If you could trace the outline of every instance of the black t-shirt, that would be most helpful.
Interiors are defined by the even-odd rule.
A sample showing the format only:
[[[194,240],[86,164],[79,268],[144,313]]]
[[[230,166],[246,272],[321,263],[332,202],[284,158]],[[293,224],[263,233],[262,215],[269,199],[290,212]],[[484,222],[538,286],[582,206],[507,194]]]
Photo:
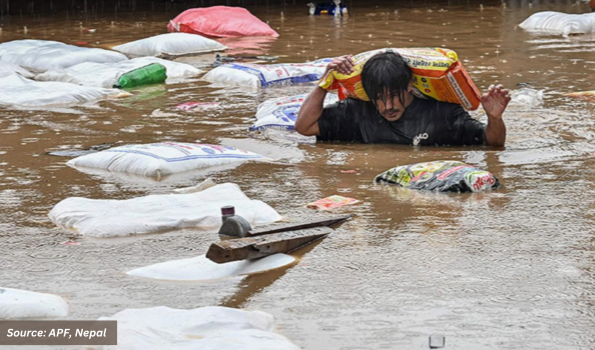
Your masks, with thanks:
[[[389,122],[381,116],[374,105],[370,102],[349,98],[332,105],[325,107],[318,123],[320,133],[316,140],[323,141],[336,141],[370,143],[389,143],[421,145],[480,145],[484,143],[485,135],[485,124],[473,119],[460,105],[415,97],[402,116],[396,121]]]

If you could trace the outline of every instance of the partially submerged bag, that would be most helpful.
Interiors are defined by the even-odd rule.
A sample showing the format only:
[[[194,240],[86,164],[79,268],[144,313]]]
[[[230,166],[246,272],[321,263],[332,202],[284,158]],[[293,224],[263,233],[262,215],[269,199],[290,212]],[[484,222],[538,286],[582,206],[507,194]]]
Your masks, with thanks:
[[[210,82],[225,85],[241,86],[262,87],[271,85],[299,83],[315,81],[321,78],[330,60],[331,59],[323,59],[315,61],[303,63],[287,64],[279,64],[265,65],[242,63],[230,63],[222,65],[208,72],[202,79]]]
[[[253,15],[247,9],[239,7],[214,6],[212,7],[188,9],[169,22],[167,27],[170,32],[180,32],[204,35],[211,37],[220,37],[224,38],[228,37],[251,36],[268,36],[277,37],[280,35],[268,25]]]
[[[118,52],[95,48],[85,48],[54,41],[38,40],[16,40],[0,44],[0,60],[6,62],[15,64],[36,73],[67,68],[84,62],[109,63],[124,61],[128,59],[126,56]]]
[[[414,80],[412,85],[424,95],[440,101],[458,104],[469,110],[474,110],[478,108],[481,102],[481,95],[462,65],[454,51],[440,48],[408,48],[402,49],[387,48],[361,53],[354,56],[355,64],[352,74],[348,75],[342,74],[337,71],[330,71],[321,81],[319,86],[331,92],[338,92],[340,99],[350,97],[370,101],[361,83],[361,73],[364,65],[370,58],[379,53],[393,51],[401,55],[412,70]]]
[[[102,238],[143,234],[164,232],[170,230],[186,228],[215,229],[221,227],[221,207],[228,205],[235,206],[236,214],[243,217],[253,225],[268,224],[280,220],[281,216],[270,206],[260,200],[252,200],[243,193],[239,186],[233,183],[224,183],[194,193],[184,194],[170,194],[152,195],[121,200],[101,199],[91,199],[76,197],[67,198],[55,205],[48,215],[54,224],[64,228],[72,230],[82,235]]]
[[[545,32],[557,34],[561,34],[564,36],[575,34],[584,34],[595,33],[595,13],[581,14],[569,14],[551,11],[545,11],[533,14],[519,25],[520,28],[529,31]]]
[[[225,50],[227,47],[214,40],[206,38],[196,34],[180,33],[169,33],[155,36],[148,38],[142,39],[113,47],[113,49],[130,56],[174,56],[203,53],[208,52]]]
[[[494,175],[489,172],[480,170],[470,165],[456,161],[436,161],[395,167],[375,177],[375,182],[385,182],[409,189],[434,191],[439,192],[479,192],[495,188],[499,186],[499,181]]]
[[[249,131],[256,131],[271,127],[289,130],[294,130],[297,117],[304,100],[309,95],[305,94],[287,97],[283,97],[265,101],[258,106],[256,115],[257,121],[249,127]],[[337,102],[338,100],[337,96],[333,94],[327,94],[327,95],[324,101],[324,106]]]
[[[213,306],[203,307],[195,309],[174,309],[167,307],[162,306],[142,309],[128,309],[121,311],[110,317],[103,317],[98,320],[112,320],[117,321],[117,345],[98,348],[94,350],[115,350],[119,349],[136,350],[247,350],[301,350],[298,346],[292,343],[282,335],[275,333],[275,324],[273,316],[261,311],[249,311],[232,308]]]
[[[104,64],[91,62],[83,63],[65,69],[53,70],[44,73],[37,76],[36,79],[42,81],[57,81],[73,83],[80,85],[110,88],[115,86],[124,88],[164,82],[171,83],[184,81],[184,79],[195,77],[201,73],[201,70],[187,64],[175,62],[154,57],[142,57],[116,63],[108,63]]]
[[[67,162],[70,167],[95,168],[103,169],[115,172],[120,172],[141,175],[147,177],[159,178],[171,174],[225,164],[250,160],[267,160],[267,158],[258,154],[232,147],[207,144],[164,142],[151,144],[136,144],[117,147],[75,158]]]
[[[59,82],[40,82],[27,79],[17,74],[13,74],[0,79],[0,104],[17,108],[62,107],[72,105],[80,105],[105,99],[130,96],[130,94],[121,90],[81,86],[74,84]]]
[[[61,297],[57,295],[42,293],[16,289],[0,287],[0,320],[31,318],[54,317],[64,317],[68,315],[69,307],[65,300]]]

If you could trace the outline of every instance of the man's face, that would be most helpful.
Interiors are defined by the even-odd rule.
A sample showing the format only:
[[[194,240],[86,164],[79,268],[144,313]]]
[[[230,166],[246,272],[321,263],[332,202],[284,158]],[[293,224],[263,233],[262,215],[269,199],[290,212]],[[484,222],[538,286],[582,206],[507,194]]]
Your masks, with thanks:
[[[384,98],[380,98],[376,101],[376,105],[379,112],[386,120],[390,121],[394,121],[398,120],[402,116],[405,111],[405,107],[401,102],[399,98],[398,94],[393,94],[385,93]]]

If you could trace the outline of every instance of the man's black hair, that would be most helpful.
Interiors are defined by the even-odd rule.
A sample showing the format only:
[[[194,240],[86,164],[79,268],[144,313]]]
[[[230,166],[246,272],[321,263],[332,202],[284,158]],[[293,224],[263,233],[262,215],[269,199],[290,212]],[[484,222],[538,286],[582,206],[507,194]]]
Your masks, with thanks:
[[[410,68],[404,59],[401,55],[392,51],[388,51],[374,56],[367,61],[364,66],[361,75],[362,85],[371,102],[377,105],[377,101],[381,100],[385,103],[387,91],[391,97],[398,96],[401,104],[404,104],[404,97],[409,84],[412,79],[412,73]]]

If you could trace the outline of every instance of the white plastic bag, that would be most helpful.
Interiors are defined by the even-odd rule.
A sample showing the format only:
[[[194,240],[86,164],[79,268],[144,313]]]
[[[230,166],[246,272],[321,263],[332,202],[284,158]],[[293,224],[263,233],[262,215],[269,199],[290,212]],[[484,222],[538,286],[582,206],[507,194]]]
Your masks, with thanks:
[[[107,63],[112,62],[120,62],[128,59],[126,56],[118,52],[95,48],[83,48],[54,41],[36,40],[16,40],[0,44],[0,60],[18,65],[29,70],[36,73],[67,68],[85,62]]]
[[[68,315],[69,306],[62,297],[55,295],[8,288],[0,287],[0,320],[28,318],[55,317],[64,317]]]
[[[264,102],[258,106],[256,115],[257,121],[249,127],[250,131],[260,130],[271,127],[289,130],[294,130],[295,123],[300,109],[307,94],[303,94],[287,97],[283,97],[270,100]],[[324,106],[334,103],[338,101],[338,96],[328,93],[324,101]]]
[[[166,60],[154,57],[142,57],[120,62],[103,64],[90,62],[83,63],[64,69],[48,71],[37,76],[36,79],[42,81],[56,81],[72,83],[80,85],[87,86],[110,88],[117,84],[118,80],[122,75],[154,63],[158,63],[166,67],[167,83],[178,82],[182,81],[186,78],[191,78],[200,74],[201,70],[190,65]]]
[[[117,89],[109,89],[80,86],[73,84],[58,82],[39,82],[30,80],[16,74],[13,74],[0,79],[0,104],[13,107],[24,108],[54,107],[58,106],[79,105],[94,101],[110,98],[129,96],[130,94]]]
[[[197,34],[179,33],[170,33],[158,35],[153,37],[142,39],[113,47],[113,49],[130,56],[162,56],[164,55],[173,56],[202,53],[225,50],[227,47],[214,40],[206,38]]]
[[[595,33],[595,13],[583,14],[568,14],[550,11],[546,11],[544,12],[539,12],[532,15],[520,24],[519,27],[528,31],[547,32],[567,36],[573,34],[584,34]]]
[[[510,103],[513,107],[515,105],[521,107],[535,108],[543,105],[543,90],[538,90],[531,88],[520,88],[522,89],[514,90],[511,94],[511,99]]]
[[[268,224],[281,219],[280,215],[272,208],[264,202],[248,198],[236,184],[226,183],[211,187],[199,192],[187,194],[176,194],[152,195],[122,200],[99,200],[75,197],[68,198],[56,204],[49,214],[50,219],[57,225],[64,228],[73,230],[85,236],[100,237],[112,237],[161,232],[174,229],[189,228],[216,229],[221,226],[221,207],[228,205],[235,206],[236,214],[243,217],[253,225]]]
[[[110,317],[103,317],[98,320],[116,320],[118,324],[118,345],[108,346],[90,346],[96,350],[198,350],[300,350],[297,346],[281,335],[274,333],[274,319],[272,315],[259,311],[248,311],[230,308],[213,306],[187,310],[175,309],[161,306],[147,309],[126,309]]]
[[[207,144],[165,142],[150,144],[136,144],[117,147],[75,158],[65,163],[75,168],[79,167],[86,168],[96,168],[108,170],[114,172],[120,172],[141,175],[147,177],[160,178],[170,174],[179,173],[192,170],[250,160],[265,160],[269,159],[258,154],[232,147]]]
[[[203,79],[209,82],[224,85],[255,87],[267,86],[275,84],[285,84],[309,82],[319,80],[324,72],[331,59],[323,59],[318,61],[296,64],[279,64],[265,65],[242,63],[230,63],[222,65],[208,72]]]
[[[285,254],[275,254],[259,259],[236,261],[220,264],[214,262],[207,258],[203,255],[193,258],[169,261],[131,270],[126,274],[134,276],[161,280],[192,281],[203,281],[259,273],[285,266],[294,262],[295,258]]]
[[[15,74],[15,73],[20,75],[26,78],[33,78],[34,74],[19,66],[6,62],[4,62],[0,61],[0,78]]]

